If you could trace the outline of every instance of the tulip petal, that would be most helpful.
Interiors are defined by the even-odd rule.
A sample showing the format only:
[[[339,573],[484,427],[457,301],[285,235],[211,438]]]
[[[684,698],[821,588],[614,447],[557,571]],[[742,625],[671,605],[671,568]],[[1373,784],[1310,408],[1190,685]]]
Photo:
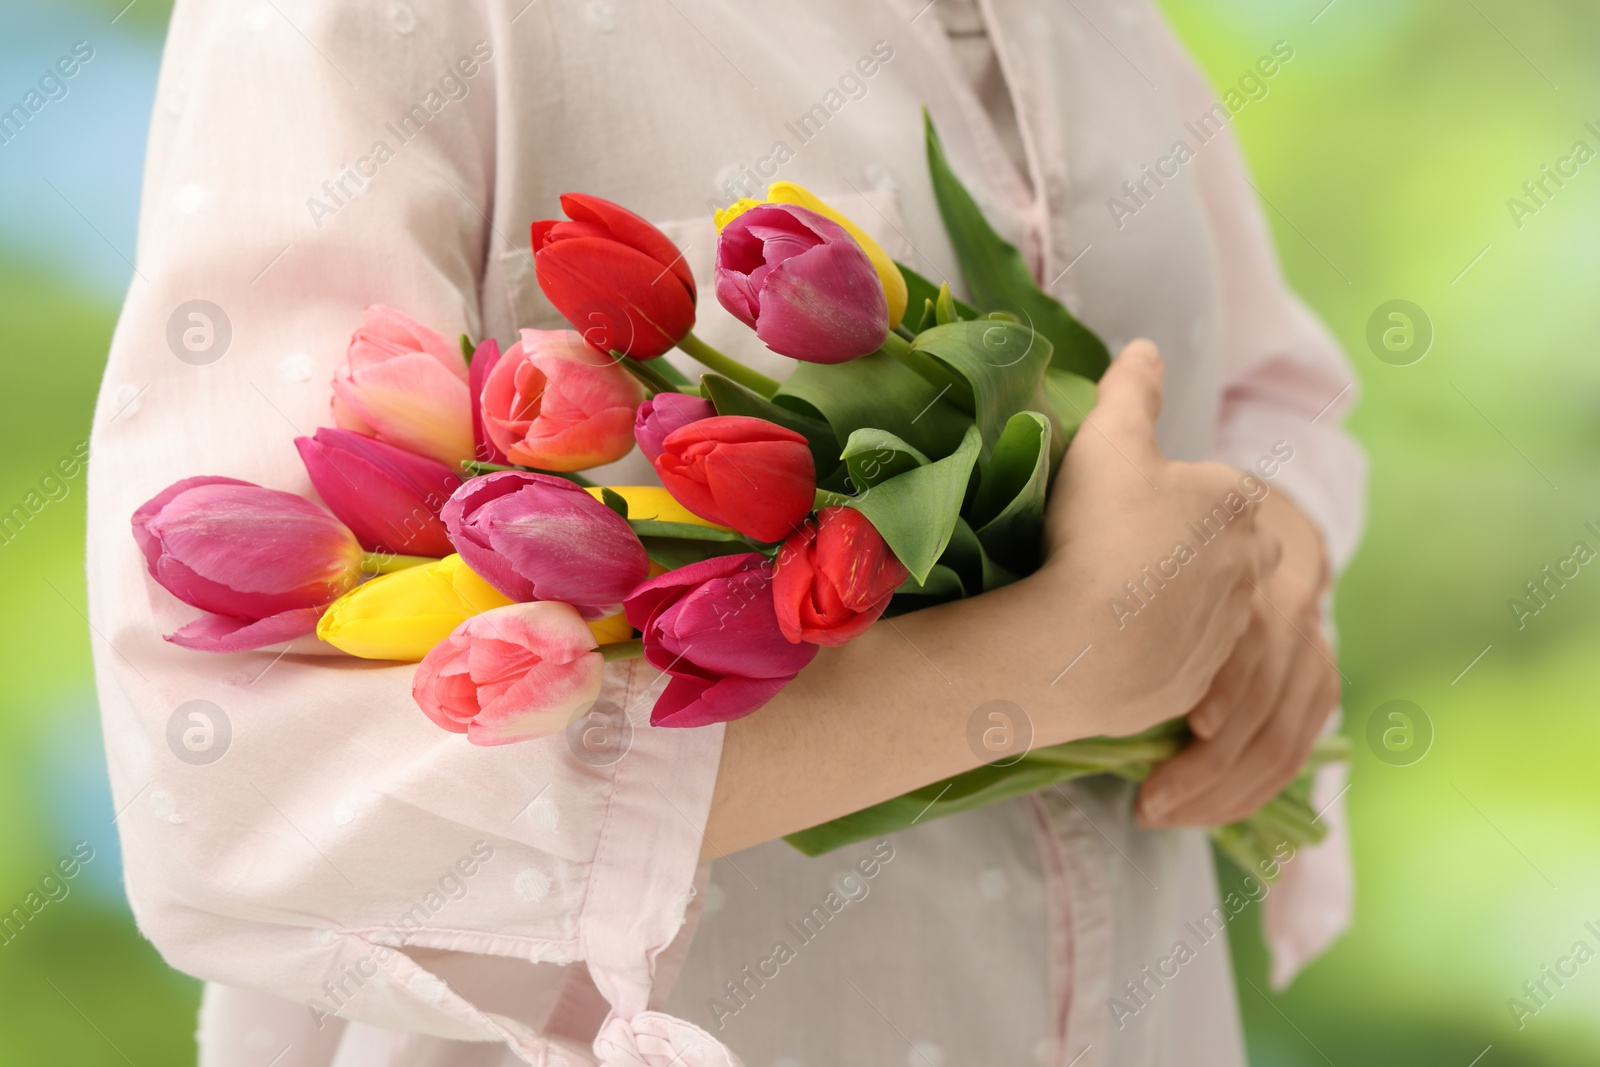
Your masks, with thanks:
[[[582,193],[568,193],[560,198],[563,209],[571,219],[600,225],[617,240],[642,252],[663,267],[670,270],[686,289],[692,300],[696,293],[696,282],[684,256],[666,235],[639,215],[610,201]]]
[[[793,680],[793,676],[774,679],[756,679],[740,677],[727,677],[711,682],[683,676],[673,676],[652,709],[651,724],[656,727],[675,728],[699,727],[739,719],[757,710]]]
[[[672,348],[694,324],[695,303],[692,295],[653,258],[624,244],[592,238],[576,238],[552,242],[535,254],[536,276],[549,301],[578,329],[584,341],[604,353],[622,351],[637,359],[655,358]]]
[[[295,609],[257,620],[214,614],[207,614],[166,636],[166,640],[179,646],[199,651],[222,653],[245,651],[289,641],[312,633],[316,628],[322,609],[315,607]]]
[[[871,268],[863,253],[853,245],[835,244],[815,247],[778,265],[767,275],[761,288],[757,332],[761,340],[776,352],[794,358],[823,364],[846,362],[875,351],[883,344],[889,330],[887,306],[880,288],[862,286],[862,267]]]

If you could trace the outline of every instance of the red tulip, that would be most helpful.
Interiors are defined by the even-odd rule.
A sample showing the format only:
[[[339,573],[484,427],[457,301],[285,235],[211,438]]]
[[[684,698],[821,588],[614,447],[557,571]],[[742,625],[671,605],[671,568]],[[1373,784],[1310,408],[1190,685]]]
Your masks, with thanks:
[[[569,192],[559,199],[570,220],[540,220],[532,225],[532,241],[538,282],[547,297],[592,346],[604,353],[619,351],[637,359],[651,359],[671,349],[695,324],[696,289],[693,276],[677,247],[657,228],[627,209],[597,197]]]
[[[179,599],[209,614],[166,637],[175,644],[204,651],[233,652],[279,643],[313,632],[324,608],[359,581],[363,551],[352,533],[323,509],[300,497],[231,478],[197,477],[177,482],[139,508],[132,517],[133,534],[156,581]]]
[[[353,532],[362,546],[370,551],[441,558],[454,552],[438,512],[463,480],[450,466],[348,430],[319,428],[312,438],[298,437],[294,441],[313,484],[326,506]]]
[[[499,358],[486,376],[479,409],[487,438],[515,464],[555,471],[577,471],[617,461],[634,448],[633,425],[636,409],[646,395],[645,388],[612,357],[597,354],[573,332],[524,329],[519,340]]]
[[[717,416],[696,421],[667,434],[654,466],[664,485],[684,507],[712,523],[733,528],[761,542],[780,541],[796,528],[814,506],[816,468],[806,439],[799,433],[758,418],[743,416]]]
[[[820,510],[816,520],[791,536],[777,554],[773,593],[778,624],[788,641],[838,646],[858,636],[882,615],[896,590],[910,574],[868,519],[853,508],[834,506]]]
[[[786,685],[816,655],[816,645],[789,643],[780,631],[774,612],[769,561],[760,552],[712,558],[665,573],[640,585],[625,602],[628,621],[642,632],[646,659],[671,678],[652,710],[651,723],[656,726],[691,727],[733,720],[756,710]]]
[[[807,208],[782,202],[754,206],[727,223],[719,237],[715,275],[717,299],[729,312],[757,331],[758,337],[774,351],[796,359],[825,364],[845,362],[873,352],[885,342],[890,326],[889,310],[880,276],[866,253],[841,225]]]
[[[467,481],[446,504],[441,515],[454,545],[470,569],[506,596],[517,601],[553,600],[571,604],[591,622],[615,613],[626,596],[649,575],[648,553],[625,519],[572,482],[555,476],[510,470]]]
[[[716,410],[710,401],[697,396],[673,392],[663,392],[641,403],[637,410],[634,425],[634,437],[643,453],[652,463],[660,455],[665,437],[675,430],[699,420],[716,416]]]

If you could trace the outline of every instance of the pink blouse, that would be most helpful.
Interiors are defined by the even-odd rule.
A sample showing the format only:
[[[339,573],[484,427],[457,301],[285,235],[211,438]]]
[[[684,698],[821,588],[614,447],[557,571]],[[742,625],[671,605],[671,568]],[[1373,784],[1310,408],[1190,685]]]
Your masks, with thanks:
[[[391,303],[444,332],[511,339],[517,327],[562,325],[532,279],[527,224],[556,214],[558,193],[580,189],[627,204],[663,226],[710,293],[711,209],[779,177],[811,187],[930,278],[957,280],[924,172],[919,107],[929,107],[958,171],[1049,287],[1115,346],[1139,334],[1158,341],[1170,365],[1161,439],[1169,454],[1251,466],[1286,442],[1294,454],[1272,479],[1323,527],[1336,567],[1351,555],[1362,523],[1363,460],[1338,423],[1355,394],[1339,348],[1285,285],[1230,130],[1232,124],[1146,0],[984,0],[981,11],[1011,92],[1022,155],[1007,150],[924,0],[810,0],[804,5],[553,0],[284,0],[256,6],[185,0],[174,14],[150,139],[136,275],[114,340],[93,432],[88,569],[97,675],[130,900],[141,928],[174,967],[207,979],[200,1052],[207,1067],[479,1063],[667,1065],[913,1063],[1143,1064],[1243,1062],[1224,938],[1159,988],[1145,980],[1191,923],[1222,908],[1202,834],[1136,830],[1122,783],[1085,782],[808,861],[780,841],[704,867],[697,862],[723,734],[647,726],[658,675],[638,661],[609,667],[602,700],[628,728],[621,759],[585,759],[560,736],[503,748],[474,748],[428,723],[409,698],[412,669],[326,656],[310,638],[259,653],[207,657],[162,642],[192,614],[148,579],[128,529],[131,511],[170,482],[196,473],[233,476],[310,495],[289,438],[328,423],[327,384],[366,303]],[[1344,927],[1350,895],[1336,770],[1317,783],[1330,838],[1296,857],[1261,902],[1280,984]],[[772,374],[784,368],[707,297],[699,331]],[[171,342],[196,310],[227,329],[203,359]],[[216,747],[200,756],[180,740],[200,714]],[[636,456],[603,475],[621,485],[648,477]]]

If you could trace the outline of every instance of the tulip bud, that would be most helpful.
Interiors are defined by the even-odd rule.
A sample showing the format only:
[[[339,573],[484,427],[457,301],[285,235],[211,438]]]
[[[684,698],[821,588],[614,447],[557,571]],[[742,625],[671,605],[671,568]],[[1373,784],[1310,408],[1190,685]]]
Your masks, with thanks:
[[[642,402],[637,410],[634,426],[634,437],[645,456],[653,463],[662,451],[662,442],[668,434],[690,423],[716,415],[716,409],[709,400],[682,393],[664,392]]]
[[[474,352],[469,371],[470,405],[474,446],[473,457],[477,461],[501,465],[509,465],[509,459],[494,443],[487,434],[482,412],[482,397],[487,376],[502,357],[498,343],[494,338],[487,338],[478,345]]]
[[[363,551],[352,533],[325,510],[300,497],[227,477],[196,477],[177,482],[140,507],[132,517],[133,534],[156,581],[177,598],[209,614],[166,637],[175,644],[203,651],[234,652],[280,643],[313,632],[324,607],[354,585],[360,578]]]
[[[743,199],[715,213],[715,222],[719,231],[745,211],[764,202],[793,204],[820,214],[843,227],[864,251],[875,268],[885,293],[891,330],[900,325],[908,304],[908,288],[899,267],[882,246],[850,219],[800,185],[792,182],[780,181],[769,184],[766,201]]]
[[[353,532],[362,546],[370,551],[406,555],[442,557],[453,551],[438,512],[463,479],[450,467],[350,430],[319,428],[311,438],[298,437],[294,440],[313,485],[325,504]]]
[[[318,638],[347,654],[365,659],[418,662],[469,617],[514,603],[472,571],[457,554],[374,578],[344,595],[325,610],[315,630]],[[628,641],[633,631],[620,614],[588,624],[597,645]]]
[[[884,613],[895,591],[910,575],[869,520],[858,511],[847,507],[827,507],[818,512],[816,524],[808,524],[789,538],[776,556],[773,589],[777,623],[788,641],[840,646],[864,632]]]
[[[454,545],[470,568],[514,601],[555,600],[574,605],[585,619],[596,620],[615,613],[625,597],[648,575],[649,561],[645,548],[624,519],[574,483],[554,476],[508,470],[465,482],[445,506],[441,515]]]
[[[870,353],[882,346],[890,329],[885,293],[871,260],[842,226],[811,210],[788,204],[763,204],[748,209],[726,225],[719,236],[715,277],[718,300],[729,312],[754,329],[761,340],[777,353],[810,362],[839,364]]]
[[[473,456],[468,370],[459,351],[439,333],[384,305],[365,308],[362,325],[352,337],[345,366],[339,368],[333,381],[333,414],[338,427],[377,437],[400,448],[452,464]]]
[[[481,403],[481,416],[487,437],[512,463],[556,471],[576,471],[616,461],[631,451],[634,443],[632,429],[637,407],[646,395],[643,386],[612,357],[599,355],[571,331],[521,330],[521,339],[499,358],[485,379]]]
[[[444,730],[466,734],[469,743],[486,746],[519,742],[559,731],[594,704],[601,691],[605,663],[588,628],[572,606],[552,601],[504,606],[467,619],[421,660],[413,680],[413,697],[425,714]]]
[[[645,659],[671,678],[652,710],[652,726],[693,727],[737,719],[757,709],[786,685],[816,655],[817,645],[791,643],[783,637],[774,612],[769,561],[760,552],[712,558],[670,571],[640,585],[626,601],[628,621],[643,633]]]
[[[681,253],[661,231],[636,214],[606,200],[582,194],[564,194],[560,201],[570,220],[540,220],[531,227],[537,280],[546,296],[592,347],[607,355],[616,350],[641,360],[657,357],[674,347],[694,325],[696,297],[695,280]]]
[[[666,435],[654,466],[665,487],[689,510],[713,523],[728,526],[759,541],[772,542],[786,538],[812,509],[815,497],[815,464],[806,439],[801,434],[759,418],[743,416],[717,416],[693,422]]]

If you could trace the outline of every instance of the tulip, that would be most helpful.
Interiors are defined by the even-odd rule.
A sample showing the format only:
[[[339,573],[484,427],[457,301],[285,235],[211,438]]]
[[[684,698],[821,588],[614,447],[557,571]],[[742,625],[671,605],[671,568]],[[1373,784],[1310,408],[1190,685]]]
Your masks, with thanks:
[[[208,614],[167,637],[174,644],[203,651],[234,652],[284,642],[313,632],[324,607],[360,580],[363,553],[354,535],[325,510],[300,497],[231,478],[197,477],[177,482],[137,509],[132,518],[133,535],[155,580],[180,600]]]
[[[499,361],[501,354],[498,343],[494,338],[488,338],[479,344],[473,354],[469,369],[470,408],[471,412],[474,448],[472,457],[478,461],[500,465],[509,465],[509,459],[488,436],[484,423],[481,400],[488,374]]]
[[[663,486],[619,486],[607,487],[609,491],[622,497],[628,508],[628,519],[633,520],[653,520],[662,522],[679,523],[723,530],[729,529],[710,522],[688,510],[680,503]],[[585,490],[597,500],[604,500],[602,487],[590,487]]]
[[[871,261],[843,227],[814,211],[785,203],[753,206],[725,226],[719,239],[715,274],[717,299],[729,312],[754,329],[761,340],[774,351],[803,361],[827,364],[845,362],[873,352],[883,344],[890,329],[886,298]]]
[[[365,659],[418,662],[469,617],[514,603],[472,571],[457,554],[374,578],[341,597],[325,610],[315,632],[318,638],[347,654]],[[597,646],[627,641],[633,630],[621,613],[589,624]]]
[[[661,454],[664,437],[689,423],[717,415],[711,401],[684,393],[664,392],[642,402],[637,409],[633,432],[640,449],[652,463]]]
[[[739,718],[757,709],[789,682],[816,655],[817,645],[789,643],[779,628],[774,610],[769,562],[760,552],[712,558],[674,570],[645,582],[628,598],[625,609],[630,623],[642,632],[645,658],[671,678],[652,710],[651,723],[656,726],[695,727]]]
[[[597,354],[572,331],[523,330],[519,340],[498,359],[484,381],[480,410],[487,438],[515,464],[559,471],[575,471],[614,462],[633,449],[633,423],[637,407],[646,396],[645,388],[613,358]]]
[[[574,483],[554,476],[508,470],[465,482],[444,507],[442,515],[452,541],[468,566],[513,601],[554,600],[574,605],[586,620],[600,619],[615,613],[629,592],[648,576],[649,561],[645,548],[624,519]]]
[[[808,524],[789,538],[777,554],[773,586],[775,610],[779,627],[789,641],[833,646],[842,645],[863,633],[885,612],[896,589],[905,581],[910,572],[894,555],[871,522],[858,511],[847,507],[827,507],[818,512],[816,525]]]
[[[542,220],[532,224],[532,239],[537,279],[545,295],[590,344],[606,355],[616,350],[641,361],[659,356],[677,344],[694,325],[696,298],[695,280],[681,253],[663,233],[636,214],[606,200],[582,194],[564,194],[559,200],[570,220]]]
[[[339,427],[376,437],[406,450],[452,464],[473,456],[468,370],[458,349],[438,333],[387,306],[373,305],[364,310],[363,323],[351,339],[346,365],[339,369],[332,383],[334,419]]]
[[[730,527],[759,541],[772,542],[785,538],[812,509],[815,496],[815,467],[807,441],[801,434],[759,418],[743,416],[716,416],[691,423],[667,435],[654,465],[663,484],[688,510],[713,523]]]
[[[891,329],[900,325],[908,305],[908,288],[899,267],[881,245],[851,220],[803,187],[791,182],[779,182],[769,184],[766,201],[745,198],[714,214],[718,231],[745,211],[764,202],[793,204],[820,214],[843,227],[864,251],[876,270],[885,295]]]
[[[294,440],[313,485],[325,504],[353,533],[368,551],[442,558],[453,551],[438,511],[463,480],[451,467],[430,458],[410,453],[376,439],[349,430],[319,428],[311,438],[298,437]]]
[[[584,620],[570,605],[553,602],[511,604],[468,618],[422,659],[413,680],[413,698],[430,719],[445,730],[465,734],[471,744],[488,746],[528,740],[559,731],[594,704],[601,690],[605,663]]]

